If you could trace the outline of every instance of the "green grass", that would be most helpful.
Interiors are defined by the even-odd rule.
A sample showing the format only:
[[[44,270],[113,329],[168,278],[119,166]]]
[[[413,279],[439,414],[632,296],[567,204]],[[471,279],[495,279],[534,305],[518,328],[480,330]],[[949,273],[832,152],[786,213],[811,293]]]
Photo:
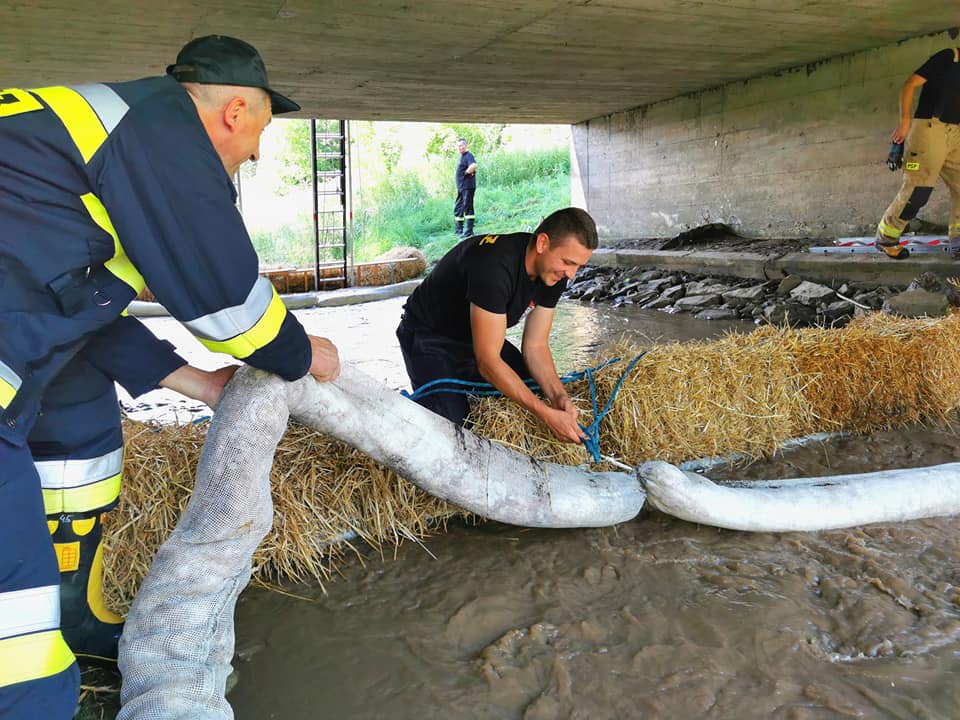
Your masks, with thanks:
[[[369,260],[394,246],[413,246],[422,249],[429,262],[436,261],[459,240],[454,234],[453,205],[455,195],[451,168],[445,163],[433,167],[426,177],[396,172],[361,199],[369,209],[355,217],[355,256],[357,261]],[[543,216],[570,203],[569,153],[566,147],[532,152],[491,155],[479,160],[478,188],[475,200],[476,221],[475,232],[501,233],[533,230]]]
[[[455,197],[452,166],[449,162],[438,162],[422,174],[396,171],[358,198],[354,221],[354,257],[357,262],[369,261],[393,247],[410,246],[421,248],[430,263],[438,260],[459,240],[454,234],[453,204]],[[481,158],[475,204],[477,233],[502,233],[533,230],[546,214],[570,204],[569,152],[565,147],[529,152],[492,154]],[[314,261],[312,220],[308,213],[300,213],[282,224],[266,229],[257,229],[250,234],[262,264],[311,267]],[[326,260],[334,261],[341,257],[340,253],[327,250]]]

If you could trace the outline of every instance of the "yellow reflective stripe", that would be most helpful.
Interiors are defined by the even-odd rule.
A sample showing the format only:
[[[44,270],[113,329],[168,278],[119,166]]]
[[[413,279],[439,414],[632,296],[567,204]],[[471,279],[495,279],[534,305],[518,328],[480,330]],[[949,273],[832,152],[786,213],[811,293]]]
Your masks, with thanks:
[[[40,478],[42,487],[48,489],[81,487],[116,475],[122,471],[123,459],[123,448],[119,447],[101,455],[89,458],[76,458],[35,460],[34,464]]]
[[[107,132],[96,114],[86,100],[73,89],[66,87],[49,87],[33,90],[34,94],[40,97],[61,120],[79,151],[85,163],[89,161],[107,138]]]
[[[64,640],[60,630],[51,630],[43,632],[0,640],[0,687],[37,679],[53,676],[68,669],[74,663],[74,656]]]
[[[124,619],[106,607],[102,587],[102,579],[103,575],[102,564],[103,542],[97,545],[90,572],[87,587],[87,604],[94,616],[101,622],[109,624],[120,624]]]
[[[8,382],[2,378],[0,378],[0,408],[6,409],[9,406],[17,392],[16,388]]]
[[[960,49],[959,49],[955,47],[953,50],[954,58],[953,62],[957,64],[959,60],[960,62]]]
[[[91,193],[87,193],[80,198],[94,222],[114,239],[114,256],[105,263],[105,267],[115,276],[132,288],[138,294],[145,288],[145,282],[142,276],[127,256],[107,211],[101,201]]]
[[[275,288],[272,292],[272,298],[265,312],[253,327],[249,330],[228,340],[218,341],[198,337],[201,343],[211,351],[229,354],[238,359],[242,359],[251,355],[257,350],[265,346],[277,337],[287,312]]]
[[[31,95],[27,91],[16,88],[7,88],[0,91],[0,117],[7,117],[28,112],[43,110],[43,106]]]
[[[6,363],[0,361],[0,407],[4,408],[8,407],[14,397],[22,384],[21,379]]]
[[[881,234],[892,239],[899,239],[904,230],[895,228],[882,221],[879,224],[878,229]]]
[[[82,513],[98,510],[111,504],[118,499],[121,485],[121,473],[114,476],[85,486],[70,488],[64,488],[42,489],[45,514],[50,515],[60,513]]]

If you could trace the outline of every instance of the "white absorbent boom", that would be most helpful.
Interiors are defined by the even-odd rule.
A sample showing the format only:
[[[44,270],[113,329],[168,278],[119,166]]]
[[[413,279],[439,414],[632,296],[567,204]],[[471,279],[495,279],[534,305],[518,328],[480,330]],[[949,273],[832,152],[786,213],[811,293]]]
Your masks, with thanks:
[[[508,523],[539,527],[592,527],[617,524],[635,517],[644,503],[644,493],[634,473],[592,473],[581,468],[539,462],[457,427],[346,364],[336,382],[318,383],[310,376],[291,383],[250,368],[241,368],[227,386],[209,428],[199,462],[194,490],[179,522],[169,539],[161,546],[133,602],[121,640],[119,664],[123,677],[119,720],[227,720],[234,715],[223,694],[234,650],[233,617],[237,596],[250,580],[252,554],[272,524],[270,472],[274,454],[291,417],[356,447],[430,493],[478,515]]]
[[[852,527],[881,522],[898,522],[923,518],[960,514],[960,462],[929,467],[889,470],[860,474],[719,484],[699,474],[683,471],[667,462],[653,461],[642,464],[638,473],[646,489],[649,505],[665,513],[693,522],[736,530],[767,532],[794,531],[812,531]]]

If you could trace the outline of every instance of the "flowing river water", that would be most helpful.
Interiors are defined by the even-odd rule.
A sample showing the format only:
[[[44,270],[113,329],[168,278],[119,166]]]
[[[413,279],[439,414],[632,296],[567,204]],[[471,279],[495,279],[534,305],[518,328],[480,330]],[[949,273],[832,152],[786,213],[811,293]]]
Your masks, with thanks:
[[[287,585],[282,593],[248,587],[237,607],[237,686],[228,696],[239,720],[341,718],[406,720],[445,719],[768,718],[960,718],[960,519],[937,519],[816,533],[743,533],[698,526],[646,509],[635,520],[607,529],[533,530],[496,524],[453,524],[446,533],[403,545],[394,556],[371,555],[344,563],[342,577],[326,586]],[[707,473],[714,478],[771,478],[864,472],[881,468],[931,465],[960,459],[954,430],[947,426],[838,439],[795,449],[747,467],[721,467]],[[709,337],[732,328],[750,331],[747,323],[709,323],[653,311],[565,303],[560,306],[552,342],[561,372],[597,363],[597,350],[617,335],[665,340]],[[399,389],[407,384],[393,331],[403,298],[350,307],[297,312],[308,331],[332,338],[346,359]],[[170,320],[149,320],[152,330],[177,342],[187,357],[208,368],[218,365]],[[134,416],[157,416],[157,409],[185,420],[192,410],[161,392],[129,406]]]

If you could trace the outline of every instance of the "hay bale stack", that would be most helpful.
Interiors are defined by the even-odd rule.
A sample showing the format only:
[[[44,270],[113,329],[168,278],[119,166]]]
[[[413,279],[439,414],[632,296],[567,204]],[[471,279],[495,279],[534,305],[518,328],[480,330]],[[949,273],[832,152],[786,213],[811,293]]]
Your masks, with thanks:
[[[649,350],[629,374],[601,428],[601,451],[632,465],[654,457],[672,462],[729,453],[758,457],[769,454],[790,438],[823,431],[844,430],[863,432],[930,419],[943,419],[960,404],[960,315],[931,320],[906,320],[875,314],[837,330],[762,328],[750,334],[732,334],[713,342],[672,343],[643,348],[621,344],[611,351],[625,359],[596,373],[597,404],[602,409],[628,360],[644,349]],[[352,532],[377,548],[424,535],[460,510],[426,494],[352,448],[304,427],[291,426],[277,451],[273,469],[274,527],[255,555],[255,578],[266,583],[273,578],[327,580],[348,545],[339,541]],[[120,507],[108,517],[106,566],[109,600],[118,610],[126,607],[158,546],[172,529],[189,496],[205,432],[204,424],[161,428],[126,422],[125,482]],[[541,459],[576,465],[590,459],[584,447],[556,442],[543,426],[507,399],[478,400],[470,416],[478,433]],[[568,386],[585,424],[591,422],[589,384],[585,379]]]
[[[354,286],[379,286],[406,281],[421,276],[427,267],[426,257],[419,248],[403,246],[393,248],[377,257],[369,263],[361,263],[354,266]]]
[[[399,545],[404,539],[425,537],[443,525],[447,518],[464,512],[429,495],[361,453],[310,428],[292,424],[277,448],[271,478],[275,523],[254,556],[254,579],[265,585],[276,579],[325,581],[336,571],[337,562],[351,549],[350,538],[358,538],[376,548]],[[157,426],[126,420],[124,424],[125,441],[124,478],[120,504],[107,518],[105,527],[104,586],[109,606],[124,614],[156,551],[175,526],[194,486],[194,475],[206,433],[207,422],[180,426]]]
[[[811,329],[798,331],[787,338],[799,372],[804,379],[804,394],[813,411],[815,421],[805,432],[839,429],[866,432],[917,422],[945,419],[960,403],[960,314],[955,313],[944,318],[924,319],[902,319],[879,313],[862,316],[841,331]]]

